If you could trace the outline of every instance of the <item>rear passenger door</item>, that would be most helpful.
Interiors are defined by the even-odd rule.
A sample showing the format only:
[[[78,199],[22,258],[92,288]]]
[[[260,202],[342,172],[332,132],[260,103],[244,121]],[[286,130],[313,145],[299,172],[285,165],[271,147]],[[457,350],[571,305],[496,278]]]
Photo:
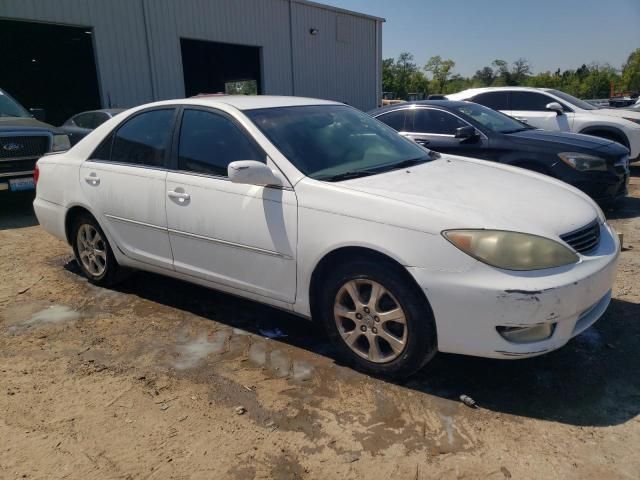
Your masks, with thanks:
[[[166,203],[166,180],[170,149],[177,109],[171,107],[159,107],[133,114],[108,135],[80,169],[80,182],[91,209],[101,226],[105,229],[122,253],[135,260],[169,269],[173,269],[173,260],[167,228]]]

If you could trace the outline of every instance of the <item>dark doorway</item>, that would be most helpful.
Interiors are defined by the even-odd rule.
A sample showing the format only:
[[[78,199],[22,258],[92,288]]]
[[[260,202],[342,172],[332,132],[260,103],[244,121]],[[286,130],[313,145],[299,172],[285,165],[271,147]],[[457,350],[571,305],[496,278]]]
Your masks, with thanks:
[[[26,108],[45,108],[47,124],[59,125],[74,114],[86,110],[100,108],[100,99],[91,28],[65,26],[41,23],[7,20],[0,20],[0,45],[2,45],[2,57],[0,68],[0,87],[12,96]]]
[[[187,39],[182,38],[181,46],[185,91],[187,97],[199,94],[231,93],[238,94],[261,93],[261,70],[260,47],[238,45]]]

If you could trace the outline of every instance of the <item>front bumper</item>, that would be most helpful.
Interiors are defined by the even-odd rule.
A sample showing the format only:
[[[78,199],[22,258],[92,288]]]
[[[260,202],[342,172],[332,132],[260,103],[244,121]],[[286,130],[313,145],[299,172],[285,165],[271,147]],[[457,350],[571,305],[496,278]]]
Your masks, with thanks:
[[[601,226],[601,240],[597,250],[588,256],[581,256],[579,263],[559,268],[528,272],[516,272],[497,269],[478,262],[471,270],[464,272],[436,272],[425,269],[409,267],[409,271],[424,290],[435,316],[439,351],[493,358],[519,358],[536,356],[561,347],[572,338],[593,324],[605,311],[610,301],[620,248],[617,237],[607,224]],[[556,324],[553,333],[548,339],[527,343],[516,343],[508,341],[499,334],[496,326],[517,327],[539,325],[545,323]]]

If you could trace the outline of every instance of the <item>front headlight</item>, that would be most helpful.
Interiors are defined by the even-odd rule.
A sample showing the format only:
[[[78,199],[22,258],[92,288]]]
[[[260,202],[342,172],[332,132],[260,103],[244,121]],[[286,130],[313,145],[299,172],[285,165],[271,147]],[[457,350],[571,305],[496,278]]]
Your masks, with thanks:
[[[558,154],[558,157],[568,165],[573,168],[580,171],[607,171],[607,163],[605,159],[596,156],[583,153],[571,152],[563,152]]]
[[[516,232],[496,230],[449,230],[442,232],[443,236],[455,246],[467,254],[486,264],[500,268],[510,270],[526,271],[557,267],[577,262],[579,258],[576,253],[560,243],[553,240],[535,235]]]
[[[68,150],[71,147],[69,137],[65,134],[56,134],[53,137],[51,152],[55,152]]]

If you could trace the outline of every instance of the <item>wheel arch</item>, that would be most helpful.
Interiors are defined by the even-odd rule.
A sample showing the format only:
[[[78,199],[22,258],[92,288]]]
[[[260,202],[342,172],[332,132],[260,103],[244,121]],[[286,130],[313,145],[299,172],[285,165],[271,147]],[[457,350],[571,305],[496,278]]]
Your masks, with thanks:
[[[409,272],[398,260],[387,254],[372,248],[361,246],[341,246],[326,253],[316,264],[311,274],[308,293],[309,297],[309,306],[312,318],[317,317],[319,292],[323,284],[324,278],[333,265],[353,259],[364,259],[384,263],[390,267],[397,270],[406,280],[411,287],[416,289],[423,298],[427,306],[433,315],[433,310],[429,301],[424,291],[418,284],[415,279]]]
[[[97,221],[96,217],[90,210],[90,209],[83,205],[78,204],[70,207],[67,211],[65,216],[64,227],[65,234],[66,238],[68,244],[72,245],[71,238],[71,229],[73,225],[73,221],[81,214],[84,213],[88,214],[92,217]]]
[[[628,148],[630,147],[630,143],[628,138],[626,134],[620,129],[616,127],[604,125],[594,125],[583,128],[578,133],[590,135],[595,136],[599,136],[598,133],[605,134],[605,138],[615,138],[619,140],[615,140]]]

